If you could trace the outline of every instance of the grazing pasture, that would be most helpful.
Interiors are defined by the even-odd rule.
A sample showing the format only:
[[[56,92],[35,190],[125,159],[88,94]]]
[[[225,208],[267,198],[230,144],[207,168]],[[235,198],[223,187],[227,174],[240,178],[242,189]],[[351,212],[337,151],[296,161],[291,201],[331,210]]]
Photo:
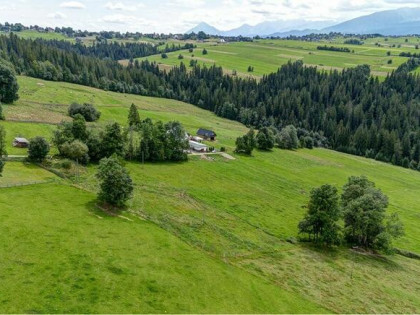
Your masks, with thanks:
[[[343,44],[344,39],[338,38],[332,41],[308,42],[293,40],[283,40],[267,39],[255,40],[251,42],[218,43],[214,41],[203,43],[198,43],[198,48],[191,54],[187,50],[168,53],[168,58],[164,59],[159,55],[140,58],[140,60],[148,60],[160,63],[162,67],[179,65],[183,61],[188,67],[190,60],[195,60],[200,64],[210,66],[214,64],[221,66],[230,74],[234,69],[240,76],[249,75],[258,77],[276,71],[283,64],[289,61],[302,60],[305,64],[318,67],[323,70],[340,70],[364,64],[368,64],[371,68],[373,75],[383,77],[394,70],[408,59],[404,57],[399,57],[400,52],[416,52],[414,39],[400,47],[391,47],[385,44],[380,47],[375,45],[381,38],[369,40],[363,45],[355,45]],[[317,51],[318,46],[348,47],[351,52]],[[208,55],[202,55],[203,48],[207,49]],[[255,68],[253,72],[248,72],[249,65]],[[185,59],[179,60],[178,57],[181,53]],[[386,55],[389,50],[391,55]]]
[[[0,235],[0,268],[3,284],[0,289],[1,302],[0,311],[6,313],[150,313],[238,312],[251,313],[284,311],[289,312],[325,312],[326,309],[272,284],[267,280],[230,265],[214,259],[202,252],[192,248],[174,236],[153,224],[129,213],[119,217],[108,216],[95,207],[95,195],[64,184],[48,183],[15,188],[0,188],[0,220],[6,232]],[[26,166],[20,164],[11,166],[15,171]]]
[[[251,158],[233,153],[235,139],[247,131],[246,127],[185,103],[169,100],[114,93],[65,83],[48,82],[19,76],[21,99],[13,105],[5,106],[6,119],[23,117],[39,112],[44,123],[2,122],[10,137],[20,130],[49,137],[57,121],[67,118],[67,106],[73,102],[92,102],[102,113],[100,120],[90,126],[102,126],[111,120],[126,125],[130,104],[136,104],[142,119],[148,118],[165,121],[179,120],[191,134],[201,127],[214,130],[218,134],[217,141],[209,144],[218,148],[224,145],[235,160],[230,160],[218,155],[194,156],[186,163],[126,163],[135,184],[134,195],[119,216],[109,216],[96,206],[95,195],[98,189],[95,164],[85,168],[78,178],[49,182],[52,175],[35,167],[16,162],[8,162],[5,167],[5,177],[0,179],[15,183],[33,178],[48,183],[19,187],[0,189],[0,221],[7,232],[0,235],[0,269],[5,285],[0,291],[0,312],[101,312],[189,312],[282,313],[286,312],[389,313],[418,313],[420,309],[420,265],[418,261],[397,255],[381,256],[340,247],[333,249],[317,248],[297,241],[297,224],[303,217],[311,189],[327,182],[341,188],[350,175],[367,175],[390,199],[389,213],[397,212],[405,226],[406,235],[395,243],[396,247],[420,254],[418,205],[419,201],[420,173],[371,160],[322,149],[290,151],[275,149],[271,152],[255,151]]]
[[[75,42],[75,39],[73,38],[68,37],[62,34],[53,32],[39,32],[35,30],[25,30],[18,32],[13,32],[17,35],[25,39],[32,39],[41,38],[47,40],[65,40]],[[0,34],[7,34],[4,32],[0,32]]]

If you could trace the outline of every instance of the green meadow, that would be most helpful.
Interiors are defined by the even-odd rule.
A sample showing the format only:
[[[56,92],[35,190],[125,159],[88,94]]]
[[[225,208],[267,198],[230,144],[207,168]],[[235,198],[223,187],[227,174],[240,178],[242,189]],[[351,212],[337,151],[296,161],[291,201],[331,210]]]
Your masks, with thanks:
[[[330,182],[340,189],[350,175],[367,175],[390,199],[389,213],[397,212],[405,226],[406,235],[394,243],[397,248],[420,253],[419,223],[420,173],[371,160],[322,149],[290,151],[275,149],[271,152],[255,152],[251,158],[233,154],[235,138],[247,131],[246,127],[185,103],[169,100],[114,93],[65,83],[48,82],[19,76],[21,100],[4,108],[7,121],[0,124],[5,126],[10,141],[16,133],[27,137],[37,134],[50,138],[56,123],[67,118],[67,106],[73,102],[92,102],[103,114],[96,124],[103,125],[110,121],[126,124],[129,107],[133,102],[139,109],[141,117],[164,121],[179,120],[191,134],[201,127],[213,129],[218,135],[215,147],[225,146],[236,160],[228,160],[221,156],[191,157],[186,163],[126,163],[135,184],[134,196],[118,216],[107,216],[96,204],[97,181],[95,177],[97,165],[82,168],[80,177],[63,180],[36,166],[19,162],[7,162],[0,187],[24,184],[28,186],[0,188],[0,221],[6,232],[0,235],[0,268],[4,285],[0,290],[0,312],[97,313],[215,313],[316,313],[323,312],[346,313],[420,313],[420,262],[398,255],[384,256],[361,253],[342,247],[328,250],[296,242],[298,221],[302,219],[311,188]]]
[[[268,281],[210,257],[204,253],[193,248],[159,227],[136,216],[113,217],[107,216],[95,207],[95,195],[64,184],[48,183],[15,188],[2,188],[0,195],[0,219],[6,231],[0,235],[1,243],[0,270],[2,275],[1,300],[0,312],[5,313],[122,313],[233,312],[276,312],[280,310],[288,312],[322,312],[327,310],[272,284]],[[16,169],[15,162],[10,162],[5,170]]]
[[[25,30],[18,32],[13,32],[17,35],[25,39],[32,39],[41,38],[47,40],[63,40],[74,41],[74,39],[68,37],[62,34],[53,32],[39,32],[35,30]],[[4,32],[0,32],[0,34],[8,34]]]
[[[392,46],[393,41],[385,42],[383,38],[371,39],[361,46],[343,44],[343,39],[337,38],[332,41],[308,42],[293,40],[280,40],[263,39],[250,42],[219,43],[212,41],[204,43],[197,43],[198,48],[192,53],[181,51],[168,53],[168,58],[164,59],[159,55],[140,58],[139,60],[148,60],[158,62],[164,67],[179,65],[182,61],[188,66],[191,59],[208,66],[215,64],[224,68],[228,74],[235,70],[239,76],[251,75],[257,77],[274,72],[282,65],[290,61],[301,60],[308,66],[316,66],[320,69],[325,70],[350,68],[359,65],[368,64],[371,68],[373,75],[383,77],[394,70],[408,59],[404,57],[399,57],[400,52],[418,52],[415,47],[418,38],[410,38],[410,42],[404,43],[400,48]],[[349,53],[317,50],[320,45],[340,47],[346,47],[353,51]],[[248,73],[248,66],[254,67],[254,72]],[[203,47],[207,49],[208,55],[202,55]],[[177,59],[181,53],[185,59]],[[381,47],[375,45],[383,40]],[[391,55],[386,55],[389,50]],[[393,63],[388,63],[390,59]]]

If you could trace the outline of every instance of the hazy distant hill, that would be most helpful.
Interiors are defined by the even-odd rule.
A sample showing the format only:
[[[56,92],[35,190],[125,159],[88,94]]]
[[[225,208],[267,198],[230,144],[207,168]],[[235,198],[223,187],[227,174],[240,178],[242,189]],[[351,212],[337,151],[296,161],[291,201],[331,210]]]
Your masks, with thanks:
[[[277,37],[284,38],[290,36],[303,36],[308,35],[314,33],[319,33],[320,31],[316,29],[306,29],[302,30],[293,30],[285,32],[279,32],[271,34],[270,33],[270,37]]]
[[[247,36],[269,36],[274,33],[280,33],[289,32],[297,30],[314,29],[320,29],[332,25],[332,21],[314,21],[296,20],[292,20],[286,21],[280,20],[278,21],[274,21],[264,22],[253,26],[246,24],[238,28],[229,31],[221,32],[226,36],[236,36],[240,35]]]
[[[399,35],[420,34],[420,8],[404,8],[402,9],[392,10],[379,12],[357,18],[323,29],[322,32],[336,32],[347,33],[368,34],[377,33],[385,35]]]
[[[204,22],[201,22],[200,24],[186,32],[188,34],[193,33],[197,33],[201,31],[202,31],[207,34],[212,35],[221,35],[221,31],[210,25]]]
[[[286,37],[292,35],[298,36],[313,33],[323,33],[336,32],[358,34],[368,34],[377,33],[385,35],[399,35],[420,34],[420,7],[416,8],[405,8],[394,10],[383,11],[360,17],[334,25],[332,21],[307,21],[303,20],[275,21],[264,22],[254,26],[245,24],[238,28],[226,31],[222,31],[204,22],[191,29],[187,33],[203,31],[207,34],[213,35],[232,36],[271,36]]]
[[[253,26],[248,24],[245,24],[239,27],[231,30],[222,31],[208,24],[203,22],[198,25],[192,29],[186,32],[187,33],[203,31],[207,34],[213,35],[232,36],[240,36],[238,35],[247,36],[269,36],[275,33],[281,33],[298,31],[310,29],[313,30],[317,30],[332,25],[332,21],[316,21],[294,20],[285,21],[279,20],[281,21],[273,21],[263,22]]]

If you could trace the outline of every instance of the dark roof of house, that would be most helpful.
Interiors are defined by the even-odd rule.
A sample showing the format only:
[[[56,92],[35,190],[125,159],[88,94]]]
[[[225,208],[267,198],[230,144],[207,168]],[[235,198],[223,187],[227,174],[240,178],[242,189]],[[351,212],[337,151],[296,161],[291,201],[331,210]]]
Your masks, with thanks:
[[[200,128],[197,132],[197,135],[200,135],[208,137],[215,137],[216,135],[216,133],[210,130],[208,130]]]

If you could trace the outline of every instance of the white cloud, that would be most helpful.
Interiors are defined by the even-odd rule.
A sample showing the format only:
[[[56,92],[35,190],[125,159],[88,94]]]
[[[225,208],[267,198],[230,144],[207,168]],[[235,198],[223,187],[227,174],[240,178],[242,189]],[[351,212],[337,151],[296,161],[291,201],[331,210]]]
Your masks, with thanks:
[[[135,4],[134,6],[126,5],[121,2],[108,2],[105,6],[108,10],[127,11],[136,11],[137,7],[141,6],[141,4],[136,6]]]
[[[136,17],[128,15],[120,14],[116,14],[112,15],[108,15],[103,17],[100,21],[103,22],[115,24],[128,24],[134,22],[136,19]]]
[[[183,32],[201,22],[206,22],[221,30],[231,29],[246,24],[254,25],[266,21],[289,21],[298,20],[342,22],[359,16],[379,11],[407,7],[420,6],[420,0],[35,0],[0,0],[0,23],[9,22],[20,22],[28,25],[57,26],[70,26],[74,28],[99,31],[104,30],[162,32]]]
[[[67,2],[64,2],[60,4],[60,7],[70,9],[83,9],[87,7],[83,4],[83,3],[75,1],[71,1]]]
[[[187,9],[190,8],[188,9],[203,7],[206,3],[206,1],[204,0],[193,0],[195,1],[187,0],[169,0],[167,3],[167,5],[172,6],[183,7]]]
[[[99,25],[114,25],[121,30],[125,31],[142,32],[154,32],[157,30],[158,24],[157,22],[150,20],[131,15],[117,14],[112,15],[107,15],[103,17],[97,21]]]
[[[54,12],[56,13],[52,13],[48,15],[48,18],[59,19],[64,19],[68,17],[64,14],[60,12]]]

